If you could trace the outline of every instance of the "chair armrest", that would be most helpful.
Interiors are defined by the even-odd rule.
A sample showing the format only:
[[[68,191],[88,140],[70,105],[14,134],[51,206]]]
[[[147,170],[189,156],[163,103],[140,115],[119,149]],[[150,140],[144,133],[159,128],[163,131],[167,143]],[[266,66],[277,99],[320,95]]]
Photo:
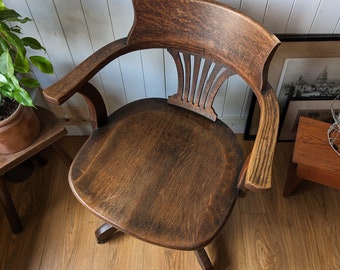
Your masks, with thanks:
[[[49,87],[42,91],[48,102],[55,105],[61,105],[81,88],[101,69],[107,64],[116,58],[132,50],[127,46],[126,37],[115,41],[105,46],[97,51],[77,66],[69,73],[64,77]]]
[[[258,191],[271,188],[272,166],[277,138],[279,122],[279,107],[276,96],[273,90],[270,88],[264,92],[262,92],[258,98],[259,105],[261,110],[259,127],[249,161],[246,175],[245,186],[248,189],[254,191]]]

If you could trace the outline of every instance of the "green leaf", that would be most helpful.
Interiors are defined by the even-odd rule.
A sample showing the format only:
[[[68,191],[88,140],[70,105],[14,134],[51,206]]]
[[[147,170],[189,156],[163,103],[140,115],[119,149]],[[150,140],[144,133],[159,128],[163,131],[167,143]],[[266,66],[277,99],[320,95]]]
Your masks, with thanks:
[[[21,27],[17,25],[16,25],[12,27],[11,26],[10,31],[20,34],[22,34],[21,31]]]
[[[9,98],[13,98],[13,94],[12,89],[8,86],[10,85],[4,85],[6,84],[2,85],[0,83],[0,91],[1,95],[0,96],[8,97]]]
[[[0,10],[6,10],[7,8],[3,2],[4,1],[0,0]]]
[[[8,81],[6,77],[2,74],[0,72],[0,86],[2,84],[6,84]]]
[[[23,55],[24,57],[26,54],[26,50],[24,46],[22,41],[21,40],[16,34],[9,32],[7,34],[7,39],[10,44],[15,47],[16,53],[19,54],[19,53]]]
[[[22,16],[15,11],[11,9],[3,9],[1,10],[0,8],[0,20],[2,21],[7,20],[11,20],[16,19],[14,20],[20,19],[18,18]]]
[[[34,38],[30,37],[25,37],[21,39],[23,40],[22,41],[24,45],[36,50],[44,50],[45,52],[45,48],[41,45],[39,41]]]
[[[17,18],[11,18],[7,20],[10,21],[14,21],[19,22],[23,24],[29,21],[31,21],[33,20],[27,17],[23,18],[19,18],[19,17]]]
[[[20,85],[25,86],[31,88],[35,88],[39,86],[40,84],[36,79],[30,78],[24,78],[19,81]]]
[[[16,101],[25,106],[34,106],[31,98],[28,92],[22,88],[19,89],[21,90],[17,90],[13,91],[13,96]]]
[[[15,72],[24,73],[28,73],[30,70],[30,65],[28,59],[20,53],[19,52],[16,56],[14,63],[14,66]]]
[[[9,50],[9,47],[7,42],[0,38],[0,49],[1,55],[4,51]]]
[[[49,60],[44,57],[40,56],[31,56],[29,58],[32,64],[36,66],[44,73],[48,74],[52,74],[53,72],[53,67]]]
[[[5,52],[1,54],[0,59],[0,73],[6,76],[12,76],[14,73],[14,69],[12,60],[10,55],[7,49]]]

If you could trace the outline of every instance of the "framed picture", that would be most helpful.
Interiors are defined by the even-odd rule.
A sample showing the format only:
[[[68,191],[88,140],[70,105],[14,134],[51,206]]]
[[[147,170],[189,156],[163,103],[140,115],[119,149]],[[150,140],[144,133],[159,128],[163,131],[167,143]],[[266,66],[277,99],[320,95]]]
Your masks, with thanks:
[[[275,53],[269,68],[268,79],[278,98],[280,109],[280,129],[281,129],[287,108],[289,100],[299,98],[314,100],[319,99],[328,99],[330,100],[340,93],[340,35],[277,35],[281,42],[281,44]],[[244,139],[255,139],[259,120],[259,109],[254,94],[253,96],[248,116],[244,135]]]
[[[279,132],[279,141],[291,141],[295,140],[299,120],[300,116],[304,116],[326,122],[330,123],[330,126],[334,121],[330,108],[331,108],[331,103],[335,100],[309,100],[293,99],[288,101],[288,105],[282,124],[281,128]],[[327,137],[327,134],[324,135]]]

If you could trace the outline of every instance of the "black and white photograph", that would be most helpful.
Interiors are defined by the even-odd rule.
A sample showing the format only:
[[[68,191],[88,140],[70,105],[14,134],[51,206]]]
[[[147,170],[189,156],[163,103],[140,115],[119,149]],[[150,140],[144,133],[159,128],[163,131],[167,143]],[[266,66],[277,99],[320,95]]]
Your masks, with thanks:
[[[287,58],[285,61],[278,87],[277,91],[277,95],[280,106],[280,110],[284,112],[288,98],[319,99],[330,99],[336,96],[340,93],[340,71],[338,68],[340,65],[340,58]]]
[[[268,81],[277,94],[280,110],[280,131],[289,105],[289,100],[297,99],[304,100],[333,100],[340,92],[340,72],[338,68],[340,65],[340,41],[338,36],[327,35],[321,36],[285,35],[278,36],[282,43],[274,55],[270,65]],[[253,140],[256,136],[259,120],[258,104],[253,96],[249,111],[246,128],[245,129],[244,138],[248,140]],[[279,136],[279,142],[284,136]]]
[[[279,135],[279,141],[291,141],[295,140],[299,119],[302,116],[326,122],[331,124],[334,121],[332,116],[331,109],[331,105],[334,100],[303,100],[297,99],[288,101],[288,107],[284,117],[281,129]]]

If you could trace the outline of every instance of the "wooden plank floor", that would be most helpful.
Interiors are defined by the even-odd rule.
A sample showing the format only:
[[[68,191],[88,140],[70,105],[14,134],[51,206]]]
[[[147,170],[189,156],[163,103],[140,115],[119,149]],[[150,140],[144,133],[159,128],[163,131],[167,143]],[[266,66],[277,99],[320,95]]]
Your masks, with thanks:
[[[171,269],[194,270],[200,269],[193,252],[171,250],[147,244],[125,235],[102,245],[97,244],[94,237],[94,231],[103,222],[81,206],[71,193],[67,181],[67,168],[51,149],[41,152],[49,160],[49,164],[39,169],[25,182],[17,184],[8,184],[24,226],[24,231],[19,235],[13,235],[10,230],[3,210],[0,210],[0,229],[1,233],[0,253],[1,269],[7,270],[18,269],[62,269],[101,270],[112,269],[129,270],[133,269],[164,270]],[[282,198],[282,193],[292,148],[292,143],[279,143],[277,149],[272,190],[261,194],[250,193],[244,198],[239,199],[230,218],[222,232],[208,248],[208,252],[217,269],[248,270],[266,269],[293,270],[305,269],[326,270],[340,269],[340,191],[310,183],[304,184],[297,193],[288,198]],[[82,137],[67,137],[61,141],[69,153],[74,154],[84,140]],[[248,152],[252,142],[244,142],[244,149]]]

